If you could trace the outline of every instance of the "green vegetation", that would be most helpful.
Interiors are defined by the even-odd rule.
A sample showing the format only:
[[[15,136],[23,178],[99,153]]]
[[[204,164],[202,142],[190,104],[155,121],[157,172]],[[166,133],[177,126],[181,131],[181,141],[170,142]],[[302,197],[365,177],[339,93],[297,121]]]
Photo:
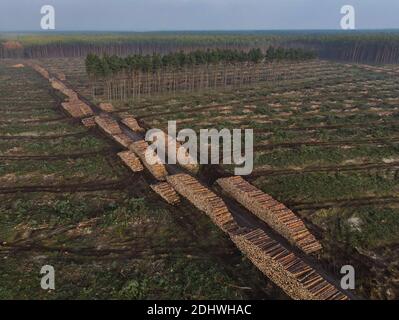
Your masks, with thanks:
[[[243,51],[227,49],[217,49],[204,51],[198,50],[187,53],[182,51],[177,53],[171,53],[163,55],[158,54],[148,55],[134,55],[126,57],[110,56],[106,56],[100,57],[94,54],[89,54],[86,58],[86,67],[87,73],[91,76],[100,76],[104,77],[118,73],[123,71],[128,72],[138,71],[147,72],[151,71],[155,72],[162,68],[180,69],[181,68],[192,67],[196,65],[203,65],[230,64],[249,62],[257,64],[262,61],[269,62],[276,60],[305,60],[315,58],[315,53],[299,49],[287,49],[270,47],[264,55],[259,48]]]
[[[312,218],[315,223],[323,227],[327,228],[327,235],[332,242],[337,241],[340,243],[346,243],[355,248],[360,248],[368,250],[381,248],[385,246],[399,241],[399,223],[397,218],[398,214],[398,208],[388,207],[380,207],[366,206],[368,207],[337,209],[327,209],[316,212]]]
[[[34,58],[47,57],[85,56],[90,53],[105,54],[121,54],[125,55],[142,53],[147,54],[177,52],[181,50],[186,51],[221,48],[241,49],[245,50],[258,47],[265,51],[271,46],[289,48],[300,48],[315,49],[320,57],[326,58],[375,63],[398,63],[397,58],[394,53],[398,46],[399,38],[397,31],[337,31],[303,31],[299,32],[287,31],[204,32],[156,32],[134,33],[74,33],[38,34],[4,34],[0,40],[0,58],[9,57],[25,57]]]
[[[371,146],[361,146],[348,149],[337,148],[335,147],[324,148],[308,146],[302,146],[295,149],[281,149],[281,148],[265,153],[257,153],[255,159],[255,166],[269,165],[275,168],[303,167],[308,166],[324,166],[345,164],[345,161],[350,160],[361,163],[366,162],[380,162],[384,159],[394,158],[398,156],[398,152],[397,148],[389,147],[378,147],[369,145]]]
[[[369,196],[376,195],[382,196],[395,195],[399,183],[393,180],[378,174],[368,174],[352,172],[350,173],[308,173],[291,176],[264,177],[257,179],[256,184],[264,191],[284,202],[301,201],[310,201],[316,203],[325,200],[347,200],[359,198],[365,195]]]
[[[212,224],[208,217],[184,203],[177,207],[169,206],[156,195],[142,176],[136,175],[126,169],[116,155],[118,147],[103,136],[87,131],[87,135],[46,139],[35,137],[33,133],[53,135],[60,132],[67,134],[85,130],[79,122],[40,122],[48,117],[45,111],[52,110],[54,119],[62,115],[56,108],[56,102],[49,93],[49,84],[29,68],[13,69],[8,63],[0,63],[0,109],[7,110],[7,117],[2,117],[0,125],[1,135],[30,135],[30,139],[0,139],[0,157],[17,157],[0,162],[0,299],[213,299],[286,298],[284,294],[267,280],[254,266],[244,259],[223,233]],[[56,273],[56,291],[45,291],[40,288],[40,268],[48,264],[54,266]],[[123,189],[101,190],[101,182],[116,181],[129,181]],[[28,187],[34,184],[41,185],[57,185],[60,189],[56,192],[32,192]],[[94,191],[63,190],[63,185],[77,185],[90,181]],[[58,156],[52,159],[36,160],[28,156]],[[43,107],[42,112],[36,112],[35,107],[29,108],[31,100],[36,105]],[[24,119],[32,119],[33,112],[38,123],[23,123]],[[84,153],[91,154],[77,157],[68,156]],[[7,191],[19,186],[20,192]]]

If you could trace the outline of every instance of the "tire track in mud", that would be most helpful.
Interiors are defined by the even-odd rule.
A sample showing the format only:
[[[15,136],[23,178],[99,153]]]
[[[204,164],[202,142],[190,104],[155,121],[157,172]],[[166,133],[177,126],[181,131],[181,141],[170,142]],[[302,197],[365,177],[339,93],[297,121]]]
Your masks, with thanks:
[[[44,140],[61,139],[69,137],[83,137],[87,135],[87,131],[83,132],[71,133],[66,134],[56,135],[48,135],[28,136],[21,135],[13,136],[0,136],[0,140]]]
[[[44,106],[36,107],[24,107],[24,108],[16,106],[16,108],[14,105],[14,108],[9,108],[11,107],[5,108],[1,108],[0,106],[0,110],[1,112],[14,113],[19,113],[36,111],[53,110],[49,107],[42,107]]]
[[[160,115],[172,114],[180,111],[184,111],[188,113],[192,113],[199,110],[203,108],[207,109],[208,108],[216,108],[239,105],[246,103],[245,104],[265,101],[271,98],[268,96],[257,97],[259,98],[246,99],[242,99],[239,101],[234,100],[212,104],[208,104],[204,106],[199,106],[191,108],[187,110],[177,110],[167,111],[162,113],[156,112],[159,110],[154,110],[150,113],[144,114],[140,116],[137,115],[137,118],[142,118]],[[153,109],[158,108],[158,105],[148,105],[150,106],[134,107],[134,110]],[[343,84],[353,83],[353,80],[342,81],[338,83]],[[326,86],[314,86],[315,89],[321,88],[325,88]],[[365,80],[360,83],[366,83],[370,80]],[[271,92],[274,93],[280,93],[285,91],[283,91]],[[346,90],[349,92],[353,91],[355,89]],[[186,105],[182,104],[182,105],[178,107],[183,107]],[[342,95],[342,92],[339,92],[338,94]],[[249,94],[246,91],[245,95]],[[294,88],[293,90],[299,90]],[[129,112],[131,110],[128,108]],[[332,85],[327,86],[328,87]],[[270,101],[273,102],[275,101]],[[121,110],[116,110],[119,111]]]
[[[273,170],[265,169],[255,170],[252,174],[247,177],[247,179],[252,180],[264,176],[273,176],[294,175],[306,173],[319,172],[344,172],[359,171],[379,169],[399,168],[399,161],[388,163],[367,163],[351,165],[322,166],[312,167],[308,167],[300,169],[279,169]]]
[[[78,159],[86,157],[91,157],[101,155],[105,156],[117,151],[116,148],[107,148],[102,150],[90,152],[74,153],[69,154],[47,155],[0,155],[0,161],[34,161],[39,160],[52,161],[70,159]]]
[[[382,205],[395,204],[399,203],[399,197],[389,196],[371,196],[369,197],[363,197],[354,199],[342,200],[328,200],[317,202],[311,201],[313,202],[288,201],[286,202],[287,206],[297,211],[302,210],[315,210],[333,208],[355,207],[359,207],[371,205]]]
[[[314,121],[316,116],[307,116],[302,113],[300,117],[294,116],[286,117],[286,120],[264,119],[268,122],[260,122],[258,123],[270,127],[267,129],[254,129],[254,132],[258,134],[268,134],[274,130],[285,131],[299,131],[322,130],[333,130],[347,128],[366,127],[367,125],[384,126],[395,125],[399,124],[399,121],[385,121],[384,118],[388,115],[379,115],[380,120],[374,122],[352,123],[347,123],[340,125],[308,126],[293,126],[291,122],[292,120],[296,123],[306,121]],[[360,112],[346,112],[343,116],[338,113],[334,113],[335,119],[344,120],[349,119],[355,115],[360,115],[365,116],[378,114],[379,111],[372,111],[368,109],[365,109]],[[256,121],[255,117],[252,121],[244,120],[234,121],[234,125],[239,126],[251,126]],[[147,123],[148,122],[147,118],[160,119],[156,117],[161,113],[155,113],[151,115],[147,114],[143,119],[141,116],[136,117],[137,120]],[[331,113],[318,113],[316,117],[320,122],[328,119],[328,118]],[[192,119],[189,121],[185,121],[183,126],[191,126],[195,128],[198,122],[197,120]],[[165,114],[173,114],[184,111],[189,114],[193,112],[189,110],[180,110],[172,112],[168,112]],[[388,117],[398,117],[399,112],[392,112]],[[233,113],[232,115],[224,115],[227,120],[229,116],[236,117]],[[185,120],[188,118],[177,119],[180,120]],[[227,105],[220,105],[226,107],[230,107]],[[389,109],[385,108],[384,110],[389,111]],[[253,114],[254,117],[259,114]],[[207,110],[210,107],[206,107]]]
[[[384,126],[395,125],[399,124],[399,121],[386,121],[382,118],[379,120],[374,122],[352,123],[347,123],[340,125],[307,126],[292,126],[291,122],[288,125],[287,121],[281,120],[271,120],[266,123],[258,123],[265,126],[269,126],[269,128],[265,128],[253,129],[255,134],[270,134],[273,130],[284,131],[299,131],[332,130],[340,129],[345,128],[360,128],[365,127],[368,125]],[[235,122],[234,125],[242,127],[247,126],[253,125],[254,121],[243,121]],[[307,117],[299,118],[294,118],[295,122],[306,121],[310,120],[314,121],[315,117]],[[193,120],[184,122],[184,126],[192,126],[195,130],[197,122]],[[321,121],[326,118],[326,114],[318,117],[318,119]],[[148,128],[152,126],[145,120],[141,121],[147,125]],[[389,116],[394,117],[399,116],[399,113],[394,113]],[[349,117],[343,116],[338,116],[337,119],[345,119]]]
[[[325,130],[331,130],[347,128],[365,128],[368,126],[388,126],[399,125],[399,121],[371,121],[373,122],[354,123],[342,124],[326,125],[310,126],[298,127],[300,126],[284,127],[285,126],[277,127],[275,126],[270,128],[270,130],[260,129],[254,129],[254,133],[262,134],[266,134],[273,130],[288,131],[302,131]]]
[[[89,192],[107,190],[119,190],[127,188],[131,182],[130,179],[120,179],[122,180],[110,181],[95,181],[82,183],[78,184],[54,185],[29,185],[25,186],[5,187],[0,187],[0,194],[32,193],[40,192],[49,193],[68,193]]]
[[[7,120],[0,120],[0,125],[8,125],[29,124],[44,123],[63,122],[71,122],[74,120],[64,116],[62,117],[61,117],[50,119],[38,119],[18,120],[11,120],[13,121]]]
[[[159,245],[154,247],[150,245],[146,246],[137,247],[137,243],[133,246],[126,248],[111,247],[99,249],[96,247],[87,247],[79,248],[60,246],[49,246],[37,243],[33,244],[29,244],[0,247],[0,254],[6,254],[20,252],[50,252],[65,253],[74,255],[77,257],[93,257],[103,259],[145,259],[162,256],[180,258],[188,255],[192,255],[193,251],[199,247],[193,245],[183,246],[175,246],[174,248],[176,252],[171,251],[171,249]],[[224,248],[215,246],[213,247],[207,247],[207,251],[202,252],[196,252],[194,258],[208,259],[210,254],[206,253],[209,249],[217,255],[222,255]]]
[[[378,144],[382,145],[386,145],[390,143],[399,143],[399,137],[394,137],[387,139],[380,138],[368,139],[351,140],[331,141],[303,141],[291,142],[275,143],[255,145],[254,147],[254,151],[259,151],[270,150],[278,148],[289,148],[287,149],[296,148],[302,146],[330,147],[335,146],[347,146],[370,145]]]

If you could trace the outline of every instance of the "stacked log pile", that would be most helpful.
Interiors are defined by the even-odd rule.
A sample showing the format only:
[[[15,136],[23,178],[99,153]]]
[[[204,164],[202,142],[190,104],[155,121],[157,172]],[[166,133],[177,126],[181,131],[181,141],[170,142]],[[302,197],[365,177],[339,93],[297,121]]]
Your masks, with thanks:
[[[176,205],[180,203],[180,198],[179,196],[170,184],[166,182],[162,182],[160,183],[151,185],[151,188],[158,194],[167,202],[172,205]]]
[[[125,164],[134,172],[140,172],[144,170],[144,168],[140,161],[135,154],[131,151],[124,151],[119,153],[118,154],[118,155]]]
[[[49,81],[53,89],[60,91],[63,94],[68,97],[68,101],[62,103],[62,107],[74,118],[84,118],[90,116],[94,114],[91,108],[86,103],[79,99],[78,95],[75,91],[70,89],[60,80],[55,78],[51,78],[48,71],[39,65],[32,63],[28,62],[28,66],[29,65],[40,74]]]
[[[171,146],[175,146],[176,151],[176,157],[178,164],[189,172],[193,174],[197,174],[199,170],[199,166],[196,160],[191,157],[188,151],[182,145],[182,144],[171,136],[164,132],[164,136],[166,149],[166,153],[168,153],[168,147]],[[177,156],[180,148],[184,149],[185,156],[189,163],[183,163],[179,161]]]
[[[95,117],[94,116],[90,116],[92,117],[83,118],[81,121],[83,125],[87,128],[91,128],[96,127]]]
[[[217,183],[227,194],[235,199],[246,208],[268,224],[272,228],[285,237],[286,239],[306,253],[313,253],[322,249],[320,242],[309,232],[302,220],[295,215],[292,211],[285,206],[246,181],[239,176],[217,179]]]
[[[31,67],[45,78],[49,80],[50,78],[49,72],[47,70],[40,66],[36,64],[32,63],[28,63],[30,62],[26,63],[29,64]]]
[[[77,118],[83,118],[94,115],[93,114],[93,112],[91,108],[85,103],[79,100],[75,100],[73,101],[63,102],[61,105],[72,117]]]
[[[145,132],[145,129],[140,126],[137,121],[133,116],[129,115],[124,115],[122,118],[121,122],[124,124],[133,131],[136,132]]]
[[[133,140],[125,134],[123,133],[119,134],[112,135],[112,137],[117,143],[123,147],[128,149],[133,142]]]
[[[76,101],[76,100],[80,101],[77,93],[73,90],[68,88],[64,83],[57,79],[53,79],[53,78],[49,80],[52,87],[57,90],[64,94],[66,96],[67,96],[70,101]]]
[[[152,174],[156,179],[160,181],[164,181],[167,175],[168,174],[164,165],[162,164],[161,159],[157,159],[156,163],[153,164],[148,162],[147,159],[146,153],[149,146],[147,142],[143,140],[139,140],[141,141],[134,142],[130,145],[130,149],[134,151],[135,153],[140,159],[144,165]],[[157,155],[153,154],[153,157],[157,158]]]
[[[107,134],[111,136],[115,141],[125,148],[129,148],[132,144],[133,140],[124,133],[122,131],[117,121],[105,113],[95,117],[95,121],[100,128]]]
[[[263,231],[259,229],[240,229],[230,235],[232,240],[243,253],[268,277],[285,291],[288,295],[294,299],[303,300],[347,300],[350,299],[333,285],[327,281],[314,269],[293,253],[288,250],[279,243],[271,238]]]
[[[210,190],[202,185],[198,180],[187,174],[178,174],[176,175],[168,176],[166,179],[179,194],[186,198],[196,207],[207,214],[213,221],[216,225],[220,227],[223,231],[227,232],[236,226],[234,219],[223,200]]]
[[[57,78],[62,81],[66,81],[66,75],[62,72],[57,72],[56,75]]]
[[[105,114],[101,114],[100,116],[95,116],[95,121],[100,128],[106,133],[112,136],[113,135],[117,135],[122,134],[122,131],[117,121]]]
[[[294,253],[278,242],[267,235],[263,230],[257,229],[251,229],[240,227],[221,198],[202,185],[194,178],[189,175],[183,174],[176,174],[178,175],[168,176],[167,180],[178,193],[187,199],[196,207],[210,216],[214,223],[227,233],[240,250],[268,277],[285,291],[288,295],[294,299],[323,300],[346,300],[349,298],[342,293],[332,284],[325,280],[323,276],[305,262]]]
[[[98,106],[102,111],[107,112],[114,112],[115,110],[115,109],[111,103],[100,103]]]

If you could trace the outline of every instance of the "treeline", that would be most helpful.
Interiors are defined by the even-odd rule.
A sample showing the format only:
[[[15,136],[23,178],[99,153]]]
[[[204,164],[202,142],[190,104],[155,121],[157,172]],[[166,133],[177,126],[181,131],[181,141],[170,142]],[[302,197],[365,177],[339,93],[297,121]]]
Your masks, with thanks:
[[[226,49],[202,50],[197,50],[190,52],[180,52],[161,55],[157,53],[150,55],[131,55],[126,57],[112,56],[105,55],[101,57],[95,54],[89,54],[86,58],[86,70],[89,76],[94,77],[105,77],[121,73],[122,72],[131,73],[137,71],[144,72],[156,72],[161,69],[171,69],[175,70],[182,69],[191,68],[195,66],[224,64],[231,65],[247,63],[257,64],[263,61],[268,62],[286,60],[295,61],[312,59],[317,56],[314,52],[301,49],[289,49],[269,47],[265,55],[260,48],[254,48],[247,51]]]
[[[60,34],[41,35],[39,34],[28,34],[15,36],[14,40],[19,42],[24,49],[21,50],[10,49],[0,45],[0,58],[14,57],[27,58],[68,57],[86,57],[88,53],[124,56],[135,54],[143,55],[156,53],[163,54],[182,51],[189,52],[196,50],[217,49],[228,49],[247,50],[256,47],[267,49],[267,47],[278,43],[280,36],[278,35],[224,32],[155,32],[153,33],[120,33]]]
[[[377,41],[361,41],[357,42],[335,41],[328,42],[310,41],[304,46],[311,48],[316,51],[321,58],[330,60],[341,61],[345,61],[358,63],[375,64],[399,64],[399,42]]]
[[[170,94],[231,87],[240,87],[264,81],[269,81],[273,79],[272,66],[277,65],[290,67],[299,61],[315,58],[315,53],[300,49],[287,49],[270,47],[264,54],[260,48],[256,48],[245,51],[225,49],[203,50],[197,50],[190,52],[180,52],[161,55],[157,54],[147,55],[133,55],[128,57],[88,55],[86,59],[86,68],[91,82],[93,97],[106,100],[115,100],[138,99],[147,95]],[[275,61],[285,61],[282,63],[269,63]]]
[[[382,64],[387,63],[399,63],[399,32],[391,31],[372,32],[360,31],[337,31],[281,32],[261,31],[239,32],[165,32],[143,33],[128,33],[50,34],[37,34],[9,35],[0,39],[0,58],[28,58],[85,57],[90,53],[109,56],[148,55],[155,53],[163,55],[173,52],[224,49],[247,51],[254,48],[260,48],[264,53],[269,47],[296,48],[315,51],[319,58],[353,62]],[[19,44],[9,46],[10,41]]]

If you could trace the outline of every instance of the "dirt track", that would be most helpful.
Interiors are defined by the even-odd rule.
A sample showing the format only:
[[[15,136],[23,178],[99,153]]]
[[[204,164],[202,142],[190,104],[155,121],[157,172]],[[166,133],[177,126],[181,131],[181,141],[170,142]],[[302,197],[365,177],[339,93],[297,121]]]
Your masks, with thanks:
[[[70,122],[73,120],[64,116],[63,117],[59,117],[51,119],[37,119],[19,120],[15,120],[9,121],[10,120],[3,121],[5,120],[0,120],[0,124],[3,125],[25,124],[45,123],[60,122]]]
[[[95,191],[108,190],[119,190],[127,188],[131,182],[130,180],[126,179],[115,181],[97,181],[87,182],[79,184],[61,185],[35,185],[12,187],[0,187],[0,194],[30,193],[38,192],[59,193],[89,192]]]
[[[399,162],[395,161],[390,163],[368,163],[349,165],[323,166],[307,167],[300,169],[282,169],[270,170],[266,169],[262,170],[256,170],[247,178],[250,180],[256,179],[256,178],[264,176],[274,176],[293,175],[306,173],[319,172],[343,172],[373,170],[378,169],[382,169],[399,168]]]
[[[287,202],[287,206],[298,211],[299,210],[316,210],[329,208],[336,207],[358,207],[372,205],[377,205],[388,204],[399,203],[399,197],[387,196],[375,196],[373,197],[366,197],[348,200],[327,200],[319,202]]]
[[[254,151],[271,150],[277,148],[296,148],[302,146],[319,146],[323,147],[338,146],[350,146],[367,145],[376,144],[385,145],[389,143],[399,143],[399,137],[393,137],[395,138],[386,139],[380,138],[357,140],[352,140],[330,141],[302,141],[282,143],[273,143],[269,144],[257,145],[254,147]]]
[[[88,134],[86,133],[88,132],[79,132],[75,133],[71,133],[59,135],[48,135],[28,136],[21,135],[13,136],[0,136],[0,140],[16,140],[14,139],[21,140],[43,140],[60,139],[70,137],[83,137]]]
[[[347,128],[363,128],[370,125],[377,126],[381,126],[398,125],[399,121],[383,121],[379,120],[381,121],[376,121],[359,123],[355,123],[336,125],[338,124],[332,125],[328,125],[306,126],[301,127],[297,126],[282,126],[278,128],[278,130],[285,131],[304,131],[327,130],[331,130]],[[260,134],[265,133],[269,133],[270,130],[259,129],[255,129],[254,132]],[[275,127],[270,129],[276,129]]]
[[[93,152],[72,153],[70,154],[47,155],[8,155],[0,156],[0,160],[5,161],[23,161],[46,160],[44,161],[71,159],[76,159],[94,156],[101,155],[107,156],[116,150],[112,148],[105,148],[105,149]]]

